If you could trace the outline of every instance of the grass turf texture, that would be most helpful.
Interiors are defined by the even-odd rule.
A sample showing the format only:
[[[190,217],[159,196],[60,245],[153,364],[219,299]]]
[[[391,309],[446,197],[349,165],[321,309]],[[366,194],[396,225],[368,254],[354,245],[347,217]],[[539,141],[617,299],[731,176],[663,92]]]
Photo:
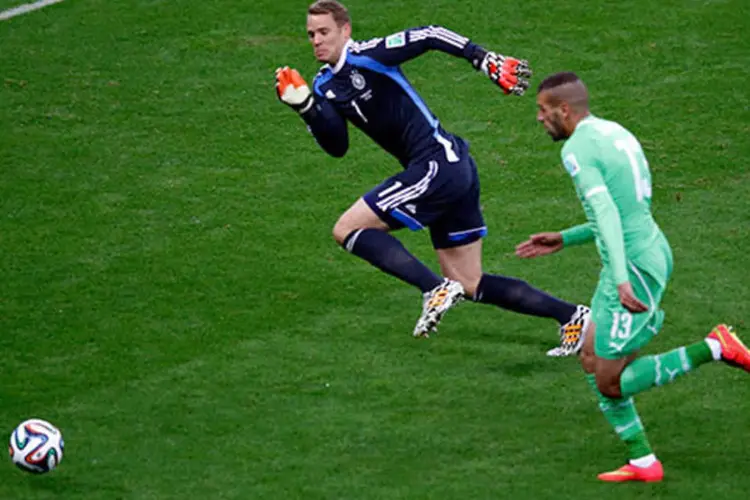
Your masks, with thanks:
[[[304,35],[304,2],[67,1],[0,24],[0,148],[4,160],[0,186],[0,352],[0,427],[8,434],[19,421],[32,416],[50,420],[62,429],[68,448],[60,469],[42,478],[24,475],[8,462],[0,470],[0,499],[336,498],[630,498],[642,491],[654,498],[741,498],[750,486],[746,459],[750,378],[723,366],[708,366],[676,384],[638,397],[638,407],[667,473],[665,484],[612,486],[596,483],[595,473],[621,465],[625,452],[600,414],[574,360],[547,360],[542,353],[556,342],[555,324],[469,303],[449,313],[437,338],[417,342],[409,336],[421,304],[417,293],[336,248],[329,233],[338,215],[363,192],[400,167],[357,131],[346,159],[332,160],[319,151],[299,120],[275,99],[271,78],[277,65],[294,65],[311,81],[317,68]],[[641,139],[653,169],[655,213],[675,248],[676,271],[665,301],[667,324],[647,352],[657,352],[701,338],[717,321],[733,322],[750,339],[746,244],[750,236],[748,208],[750,17],[745,1],[635,1],[622,4],[538,2],[499,7],[476,1],[417,3],[349,1],[356,38],[363,39],[422,24],[440,23],[500,52],[530,59],[538,81],[549,72],[573,69],[589,84],[594,113],[622,122]],[[487,271],[517,276],[570,300],[587,303],[596,281],[598,262],[593,246],[526,263],[511,256],[514,245],[533,231],[561,228],[582,221],[582,213],[558,158],[558,148],[535,122],[534,97],[505,98],[464,61],[432,53],[405,66],[406,73],[448,130],[469,139],[481,171],[485,215],[490,228],[484,260]],[[409,248],[435,265],[425,234],[401,234]]]

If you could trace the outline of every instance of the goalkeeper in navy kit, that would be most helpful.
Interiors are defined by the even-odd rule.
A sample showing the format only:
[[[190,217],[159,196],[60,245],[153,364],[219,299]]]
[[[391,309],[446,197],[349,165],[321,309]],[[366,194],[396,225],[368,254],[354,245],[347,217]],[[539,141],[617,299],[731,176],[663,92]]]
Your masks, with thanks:
[[[464,298],[525,314],[556,319],[560,325],[560,346],[547,353],[553,356],[572,355],[580,350],[590,313],[587,307],[559,300],[518,279],[483,273],[481,264],[482,240],[487,231],[480,206],[480,189],[477,169],[466,141],[444,129],[400,69],[400,65],[433,49],[465,59],[477,70],[483,73],[506,94],[521,96],[528,87],[531,72],[526,61],[488,51],[461,35],[439,26],[427,26],[409,29],[381,38],[358,42],[351,40],[351,22],[347,9],[335,0],[320,0],[311,5],[307,13],[307,33],[317,60],[325,64],[315,78],[311,89],[297,71],[286,66],[276,70],[276,88],[279,99],[299,113],[322,149],[335,158],[344,156],[348,148],[347,121],[359,128],[401,163],[403,170],[382,182],[356,201],[339,219],[333,229],[333,237],[343,248],[385,272],[419,289],[423,295],[422,312],[413,331],[414,337],[426,337],[433,333],[445,312]],[[442,277],[436,274],[408,251],[391,232],[405,227],[414,230],[428,228],[440,264]]]

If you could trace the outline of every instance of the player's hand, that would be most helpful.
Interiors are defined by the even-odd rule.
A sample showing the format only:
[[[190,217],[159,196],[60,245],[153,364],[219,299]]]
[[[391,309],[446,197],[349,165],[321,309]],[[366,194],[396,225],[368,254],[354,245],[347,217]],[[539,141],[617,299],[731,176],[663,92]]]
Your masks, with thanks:
[[[277,68],[275,75],[275,85],[278,98],[299,113],[303,113],[310,109],[313,103],[313,97],[307,84],[297,70],[286,67]]]
[[[544,232],[531,235],[529,239],[517,245],[515,253],[519,258],[532,258],[555,253],[563,248],[563,240],[561,232]]]
[[[479,67],[492,81],[502,89],[505,94],[523,95],[530,85],[528,79],[532,76],[532,72],[529,67],[528,61],[505,56],[492,52],[487,52]]]
[[[648,307],[635,296],[630,282],[624,282],[617,286],[620,302],[625,308],[632,313],[640,313],[648,311]]]

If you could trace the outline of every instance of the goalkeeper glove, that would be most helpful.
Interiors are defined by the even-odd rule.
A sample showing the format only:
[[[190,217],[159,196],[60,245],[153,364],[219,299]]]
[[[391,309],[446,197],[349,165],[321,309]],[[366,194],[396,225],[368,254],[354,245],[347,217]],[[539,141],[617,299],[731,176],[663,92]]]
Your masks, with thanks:
[[[487,52],[481,61],[476,61],[478,65],[477,69],[486,74],[492,81],[502,89],[505,94],[523,95],[530,85],[528,79],[533,75],[526,60],[520,60],[512,57],[508,57],[492,52]]]
[[[307,112],[312,106],[314,100],[309,88],[306,83],[297,70],[286,67],[276,69],[275,76],[275,85],[278,98],[293,109],[301,114]]]

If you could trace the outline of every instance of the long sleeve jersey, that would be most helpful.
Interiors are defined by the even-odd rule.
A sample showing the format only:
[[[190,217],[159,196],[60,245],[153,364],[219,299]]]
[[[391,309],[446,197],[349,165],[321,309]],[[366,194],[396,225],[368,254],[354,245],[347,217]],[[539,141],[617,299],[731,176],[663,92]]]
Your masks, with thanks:
[[[588,222],[562,232],[564,245],[573,245],[595,239],[601,257],[605,274],[617,284],[628,281],[628,262],[634,262],[649,270],[655,263],[638,258],[661,241],[667,241],[654,219],[651,210],[652,187],[649,166],[640,144],[633,134],[617,123],[590,115],[578,123],[574,132],[564,145],[561,153],[563,164],[572,178]],[[661,276],[669,272],[655,267],[653,276]]]
[[[406,167],[410,163],[443,149],[449,161],[457,161],[456,150],[457,138],[443,129],[438,120],[412,86],[400,68],[401,64],[430,50],[437,50],[469,60],[476,68],[486,53],[484,49],[460,35],[440,26],[427,26],[402,31],[383,38],[376,38],[363,42],[348,41],[337,64],[323,66],[313,82],[314,105],[302,116],[319,144],[329,155],[342,157],[348,149],[347,121],[359,128]]]

